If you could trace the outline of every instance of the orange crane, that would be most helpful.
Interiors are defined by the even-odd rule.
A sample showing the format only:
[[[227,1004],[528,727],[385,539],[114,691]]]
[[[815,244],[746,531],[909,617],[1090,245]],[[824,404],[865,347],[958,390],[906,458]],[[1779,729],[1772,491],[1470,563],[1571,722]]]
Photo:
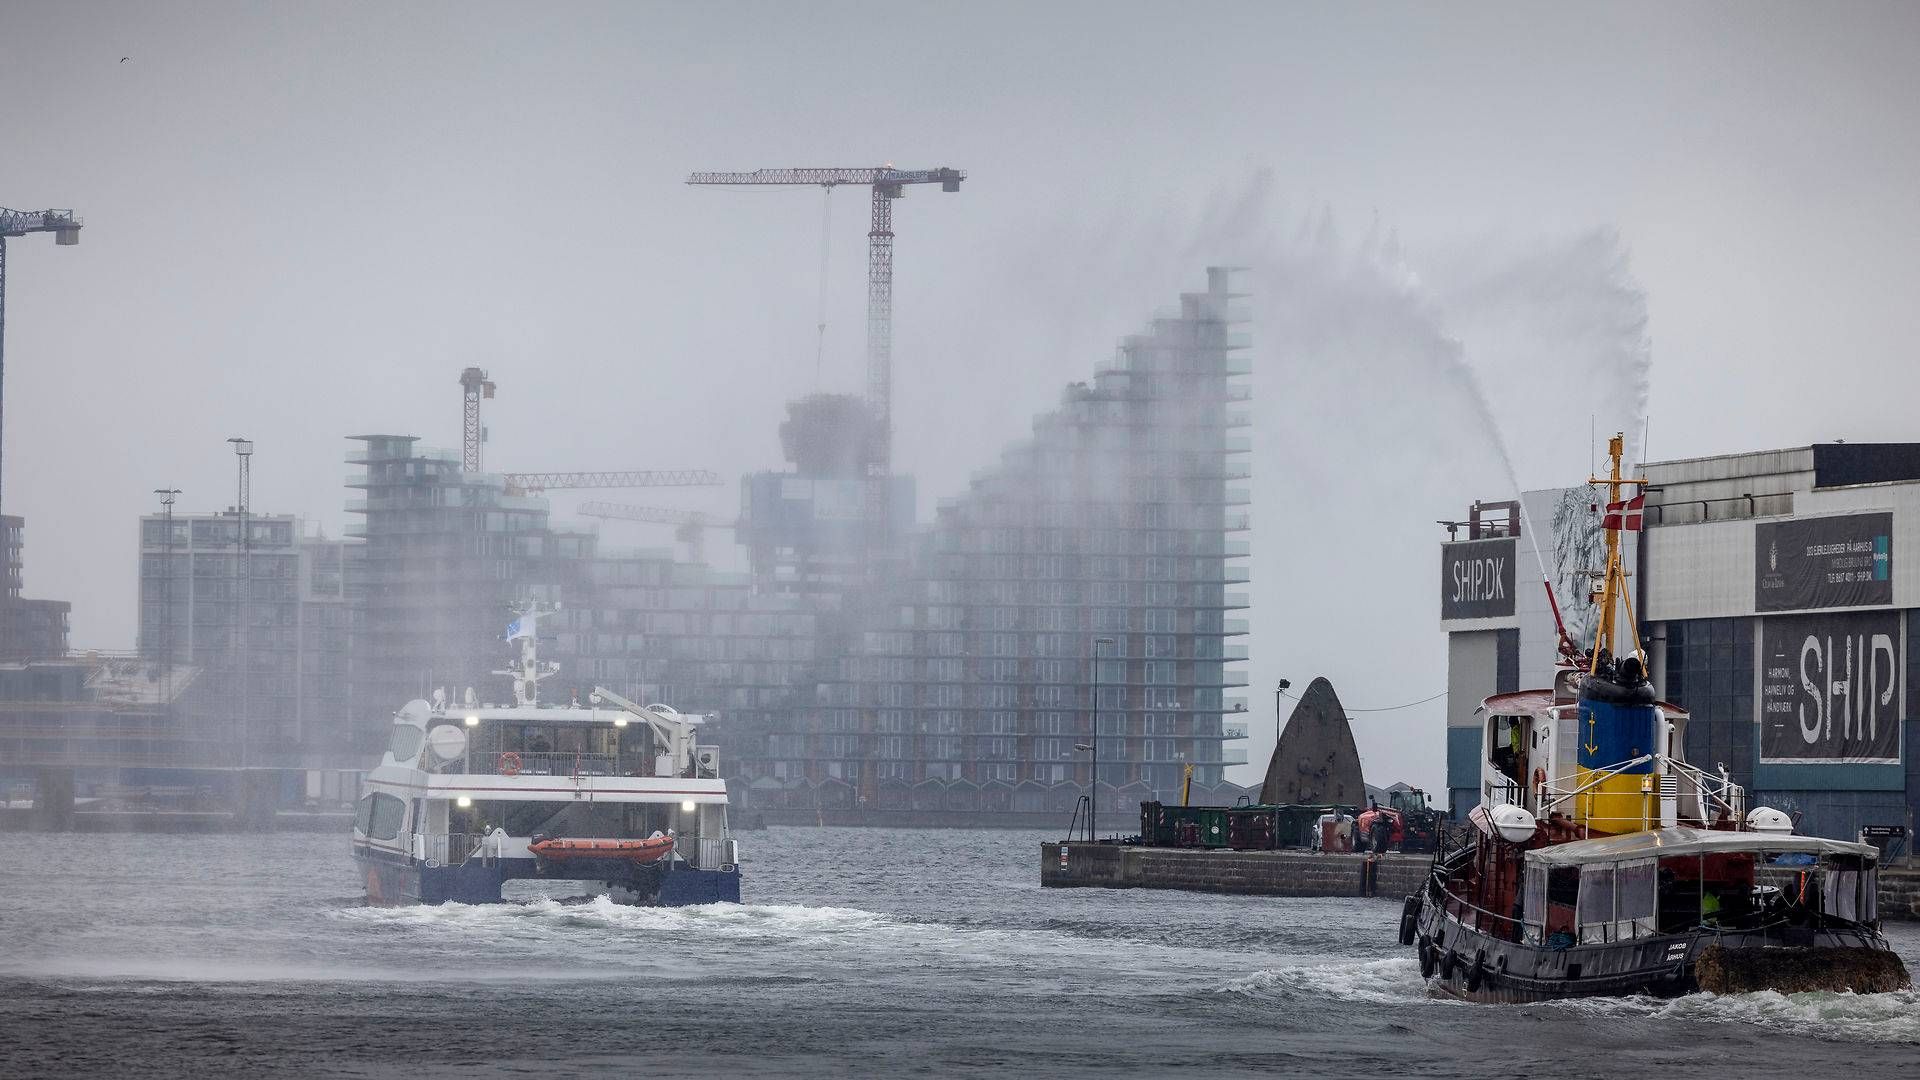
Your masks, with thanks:
[[[897,170],[890,164],[876,167],[764,169],[748,172],[694,172],[687,181],[689,185],[731,186],[797,185],[830,188],[841,185],[870,185],[872,210],[869,236],[867,372],[867,397],[877,431],[866,467],[865,510],[870,549],[883,552],[891,544],[888,494],[891,471],[892,309],[893,252],[892,201],[903,196],[906,185],[938,183],[944,192],[957,192],[967,173],[947,167],[924,170]]]
[[[81,222],[70,209],[51,209],[35,211],[18,211],[0,207],[0,381],[4,376],[4,347],[5,299],[7,239],[39,232],[54,232],[56,244],[60,246],[78,245]]]

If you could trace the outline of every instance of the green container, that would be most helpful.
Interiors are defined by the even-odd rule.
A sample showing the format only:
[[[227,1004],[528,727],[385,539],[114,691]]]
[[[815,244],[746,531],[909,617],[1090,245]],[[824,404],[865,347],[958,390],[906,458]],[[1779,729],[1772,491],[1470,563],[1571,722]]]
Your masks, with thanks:
[[[1217,806],[1186,806],[1149,802],[1142,802],[1141,842],[1145,846],[1223,848],[1228,846],[1228,808]]]

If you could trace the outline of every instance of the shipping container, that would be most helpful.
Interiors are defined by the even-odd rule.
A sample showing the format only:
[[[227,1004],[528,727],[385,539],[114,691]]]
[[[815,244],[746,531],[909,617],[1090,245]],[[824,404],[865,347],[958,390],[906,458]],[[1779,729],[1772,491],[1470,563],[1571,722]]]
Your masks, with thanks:
[[[1228,846],[1228,808],[1220,806],[1183,806],[1150,801],[1141,803],[1141,843],[1146,846],[1223,848]]]

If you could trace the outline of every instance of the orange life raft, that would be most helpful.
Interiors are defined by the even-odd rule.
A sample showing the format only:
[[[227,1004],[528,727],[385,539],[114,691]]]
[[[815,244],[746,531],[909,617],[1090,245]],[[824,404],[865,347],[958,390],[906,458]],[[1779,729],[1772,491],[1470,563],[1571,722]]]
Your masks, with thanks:
[[[662,835],[642,839],[548,838],[531,843],[528,848],[537,856],[554,861],[564,861],[568,859],[618,859],[638,863],[654,861],[670,853],[674,846],[674,838]]]

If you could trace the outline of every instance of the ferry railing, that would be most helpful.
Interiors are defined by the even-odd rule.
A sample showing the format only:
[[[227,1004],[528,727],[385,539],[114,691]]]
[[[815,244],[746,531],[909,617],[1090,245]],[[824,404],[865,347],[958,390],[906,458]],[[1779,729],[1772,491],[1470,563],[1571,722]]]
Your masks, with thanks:
[[[431,866],[461,866],[470,861],[477,861],[484,865],[492,865],[499,856],[498,844],[488,834],[468,833],[448,833],[444,834],[415,834],[413,838],[413,855],[416,860]]]
[[[495,752],[476,752],[448,762],[434,763],[429,771],[444,773],[464,773],[472,775],[599,776],[621,776],[619,755],[558,752],[499,751]]]
[[[675,837],[675,853],[696,868],[706,870],[717,869],[737,862],[737,843],[729,838],[710,838],[693,835],[680,834]]]

